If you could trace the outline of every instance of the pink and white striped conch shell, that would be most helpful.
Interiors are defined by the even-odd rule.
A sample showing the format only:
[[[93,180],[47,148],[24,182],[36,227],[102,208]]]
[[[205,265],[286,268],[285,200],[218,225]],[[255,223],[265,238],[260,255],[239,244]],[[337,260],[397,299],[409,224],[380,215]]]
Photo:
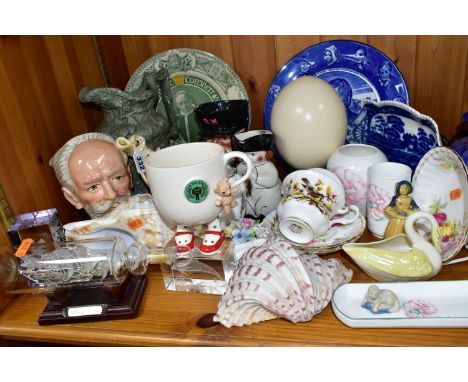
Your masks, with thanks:
[[[276,239],[268,247],[262,246],[253,247],[246,251],[240,260],[237,268],[230,280],[227,289],[220,300],[214,320],[227,327],[248,325],[276,318],[285,318],[295,323],[308,321],[323,310],[331,300],[333,291],[340,285],[349,282],[352,276],[352,270],[347,268],[337,259],[323,259],[314,254],[300,254],[284,240]]]
[[[149,249],[164,249],[173,236],[175,227],[161,216],[157,210],[152,197],[150,194],[137,194],[130,197],[121,203],[113,210],[104,216],[99,218],[67,224],[64,227],[67,239],[74,240],[100,237],[121,236],[128,246],[135,241],[146,246]]]

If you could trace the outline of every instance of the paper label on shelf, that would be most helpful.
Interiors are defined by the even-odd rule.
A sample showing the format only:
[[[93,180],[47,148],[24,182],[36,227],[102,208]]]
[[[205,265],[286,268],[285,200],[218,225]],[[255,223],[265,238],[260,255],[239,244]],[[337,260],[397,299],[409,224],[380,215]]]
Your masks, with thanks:
[[[16,257],[21,257],[25,255],[28,251],[30,247],[33,242],[33,239],[29,238],[27,238],[22,241],[15,254]]]
[[[77,317],[95,315],[99,315],[103,314],[103,306],[101,305],[91,305],[89,306],[68,307],[66,311],[66,316],[69,317]]]

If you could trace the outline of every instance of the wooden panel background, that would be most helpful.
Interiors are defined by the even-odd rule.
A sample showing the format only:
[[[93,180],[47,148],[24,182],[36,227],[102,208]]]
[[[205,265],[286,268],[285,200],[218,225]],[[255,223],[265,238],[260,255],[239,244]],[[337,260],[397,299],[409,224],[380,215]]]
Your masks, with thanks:
[[[216,55],[233,67],[243,81],[252,103],[253,128],[263,128],[263,106],[266,94],[275,75],[288,60],[302,49],[327,40],[340,39],[356,40],[373,46],[385,53],[398,67],[405,79],[410,97],[410,104],[419,111],[434,118],[439,126],[441,133],[450,139],[461,119],[462,112],[468,110],[468,36],[355,36],[324,35],[320,36],[102,36],[98,38],[105,56],[118,50],[123,57],[123,63],[113,71],[109,70],[110,78],[109,85],[123,88],[131,75],[144,61],[165,50],[184,47],[204,50]]]
[[[0,148],[0,180],[15,214],[56,207],[63,221],[70,221],[82,219],[83,215],[79,213],[64,200],[53,171],[48,164],[49,159],[64,142],[73,136],[90,131],[98,124],[101,118],[100,112],[82,106],[78,99],[78,91],[86,85],[97,87],[104,85],[93,38],[89,36],[46,36],[5,36],[0,38],[0,127],[1,131]]]
[[[257,129],[263,128],[263,105],[269,87],[278,70],[293,56],[301,50],[316,43],[334,39],[345,39],[361,41],[380,49],[395,62],[405,78],[410,96],[410,104],[419,111],[434,118],[438,124],[441,133],[449,139],[453,136],[463,111],[468,111],[468,36],[270,36],[211,36],[97,36],[19,36],[0,37],[0,180],[16,214],[52,207],[57,207],[64,222],[81,219],[84,215],[76,212],[63,198],[54,175],[47,161],[65,141],[75,135],[94,130],[101,118],[100,112],[92,107],[80,105],[77,92],[84,86],[98,87],[105,86],[124,88],[131,75],[144,61],[165,50],[186,47],[199,49],[212,53],[231,65],[241,78],[250,98],[253,119],[252,126]]]

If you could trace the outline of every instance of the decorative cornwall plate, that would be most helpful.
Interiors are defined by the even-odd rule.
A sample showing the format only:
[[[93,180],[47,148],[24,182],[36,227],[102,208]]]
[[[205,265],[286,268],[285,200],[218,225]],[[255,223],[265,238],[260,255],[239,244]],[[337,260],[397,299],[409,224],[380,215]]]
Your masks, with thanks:
[[[286,63],[274,79],[267,95],[265,104],[264,121],[265,129],[270,130],[270,118],[273,105],[279,92],[289,83],[297,78],[305,75],[318,77],[326,81],[335,88],[343,101],[347,110],[348,120],[348,125],[359,115],[361,100],[370,100],[374,101],[387,100],[394,100],[408,104],[409,100],[406,85],[401,74],[395,65],[385,54],[370,46],[359,42],[346,40],[333,40],[314,45],[303,50]]]
[[[429,151],[421,160],[415,171],[413,179],[413,199],[421,210],[433,214],[437,221],[442,232],[442,257],[445,262],[454,257],[459,252],[466,242],[468,227],[468,191],[467,170],[461,158],[451,149],[444,147],[438,147]]]
[[[187,143],[200,140],[199,127],[194,114],[195,107],[204,103],[222,100],[249,99],[241,80],[228,64],[212,54],[195,49],[181,48],[163,52],[151,58],[142,64],[134,73],[127,84],[125,91],[133,91],[140,86],[143,75],[146,71],[165,68],[169,71],[170,79],[170,86],[173,98],[179,134]],[[156,109],[161,114],[166,115],[163,103],[159,102]]]

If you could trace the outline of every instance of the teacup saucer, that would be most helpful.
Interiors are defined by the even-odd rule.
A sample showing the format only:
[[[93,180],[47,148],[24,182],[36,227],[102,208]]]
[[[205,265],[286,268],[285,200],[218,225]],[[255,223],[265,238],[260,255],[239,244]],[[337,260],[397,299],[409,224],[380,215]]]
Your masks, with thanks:
[[[306,244],[300,244],[289,241],[292,245],[306,252],[312,252],[318,254],[324,254],[338,251],[346,243],[356,242],[363,235],[366,225],[366,219],[360,214],[358,218],[353,222],[349,224],[332,226],[323,236],[313,240]],[[264,227],[272,234],[284,238],[278,228],[279,223],[276,211],[273,211],[266,216],[261,224]],[[339,217],[344,217],[355,213],[351,211]]]

